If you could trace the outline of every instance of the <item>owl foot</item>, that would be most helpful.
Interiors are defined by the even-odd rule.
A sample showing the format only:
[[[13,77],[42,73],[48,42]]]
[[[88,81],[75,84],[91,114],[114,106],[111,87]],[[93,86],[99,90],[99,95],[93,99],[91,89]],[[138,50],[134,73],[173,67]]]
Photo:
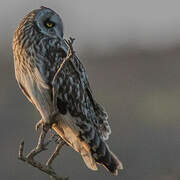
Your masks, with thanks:
[[[36,132],[37,131],[42,127],[43,128],[45,128],[45,127],[50,129],[50,128],[54,122],[55,124],[56,122],[56,117],[58,113],[58,111],[54,111],[52,114],[50,119],[49,122],[46,122],[42,119],[36,123],[35,128]]]

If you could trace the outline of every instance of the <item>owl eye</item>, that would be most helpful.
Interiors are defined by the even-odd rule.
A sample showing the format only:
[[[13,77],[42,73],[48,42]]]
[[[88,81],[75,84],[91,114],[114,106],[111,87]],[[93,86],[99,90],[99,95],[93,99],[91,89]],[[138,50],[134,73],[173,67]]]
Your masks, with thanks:
[[[47,22],[46,20],[44,24],[46,28],[51,28],[55,26],[55,23],[51,21],[47,20]]]

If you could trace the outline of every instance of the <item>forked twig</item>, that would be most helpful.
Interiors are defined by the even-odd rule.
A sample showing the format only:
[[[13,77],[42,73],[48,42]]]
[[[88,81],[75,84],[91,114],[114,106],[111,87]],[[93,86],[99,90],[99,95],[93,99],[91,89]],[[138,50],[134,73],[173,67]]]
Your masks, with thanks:
[[[43,126],[42,130],[39,137],[37,146],[35,146],[37,147],[31,150],[31,151],[27,156],[27,158],[32,159],[38,154],[43,151],[47,150],[47,148],[46,148],[51,141],[50,139],[48,142],[44,143],[46,136],[47,133],[49,129],[49,127],[45,126],[47,127]]]
[[[27,163],[43,172],[49,175],[55,179],[56,180],[68,180],[68,178],[66,177],[61,177],[58,175],[56,173],[53,169],[48,167],[49,166],[44,165],[37,161],[33,159],[28,158],[28,157],[23,155],[24,146],[24,142],[23,140],[20,144],[19,149],[19,154],[18,159],[19,159]]]
[[[58,144],[57,145],[55,150],[49,159],[46,163],[46,166],[50,168],[51,168],[51,165],[54,160],[59,154],[60,149],[66,144],[64,141],[62,141]]]
[[[65,143],[66,142],[60,142],[62,143],[58,144],[60,146],[57,146],[55,151],[51,156],[45,165],[35,160],[34,161],[34,157],[43,151],[47,150],[47,148],[48,144],[53,140],[51,139],[45,143],[44,142],[46,135],[48,130],[43,128],[39,137],[38,143],[36,147],[29,153],[25,156],[23,155],[24,147],[24,141],[21,142],[19,147],[18,158],[19,159],[27,163],[43,172],[49,175],[55,179],[56,180],[68,180],[68,178],[66,177],[60,177],[50,166],[55,158],[56,158],[61,148]]]

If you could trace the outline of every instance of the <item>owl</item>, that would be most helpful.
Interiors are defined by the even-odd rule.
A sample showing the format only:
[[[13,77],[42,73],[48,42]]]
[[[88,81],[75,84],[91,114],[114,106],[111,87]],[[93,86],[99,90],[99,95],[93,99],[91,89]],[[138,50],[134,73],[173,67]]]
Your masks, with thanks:
[[[106,111],[104,109],[95,99],[92,93],[88,80],[85,69],[77,56],[73,54],[65,63],[64,60],[68,55],[69,47],[67,42],[63,37],[63,24],[59,15],[49,8],[43,7],[32,11],[22,19],[15,32],[13,38],[13,49],[15,74],[19,87],[27,98],[36,108],[42,117],[41,124],[50,124],[52,129],[71,147],[76,151],[79,152],[88,168],[93,170],[97,170],[97,164],[103,165],[108,171],[115,175],[118,175],[118,170],[123,168],[122,164],[112,151],[111,151],[106,142],[111,132]]]

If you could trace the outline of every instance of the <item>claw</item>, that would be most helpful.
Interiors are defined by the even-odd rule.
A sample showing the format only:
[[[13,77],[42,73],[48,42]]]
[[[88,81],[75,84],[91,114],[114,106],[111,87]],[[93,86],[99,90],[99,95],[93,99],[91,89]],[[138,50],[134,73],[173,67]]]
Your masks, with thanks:
[[[46,122],[42,119],[36,123],[35,128],[35,129],[37,132],[40,128],[41,126],[44,130],[45,127],[45,129],[49,129],[54,122],[55,124],[55,118],[57,114],[58,113],[54,112],[52,114],[51,120],[50,118],[50,122]]]

